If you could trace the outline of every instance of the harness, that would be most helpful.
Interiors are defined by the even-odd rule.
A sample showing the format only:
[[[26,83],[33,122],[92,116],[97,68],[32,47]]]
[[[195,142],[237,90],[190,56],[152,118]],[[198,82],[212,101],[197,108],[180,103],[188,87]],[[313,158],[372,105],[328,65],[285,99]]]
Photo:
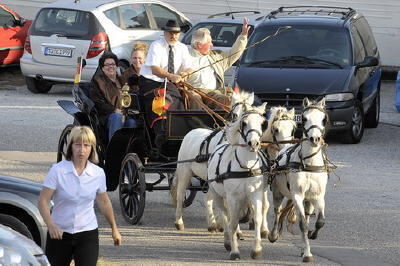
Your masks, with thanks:
[[[234,146],[229,144],[224,145],[219,147],[212,155],[212,157],[220,150],[222,149],[222,152],[218,154],[219,158],[218,163],[216,169],[216,178],[208,180],[208,182],[212,182],[223,183],[224,180],[229,179],[239,179],[252,177],[262,175],[269,170],[268,165],[268,161],[264,152],[261,150],[257,151],[258,156],[257,160],[252,167],[248,168],[243,166],[240,161],[238,157],[237,150],[235,150],[235,159],[238,163],[240,167],[246,171],[231,171],[232,160],[228,163],[227,172],[220,174],[220,165],[222,157],[225,152],[229,146]],[[261,159],[261,168],[254,169],[254,166],[258,164]]]

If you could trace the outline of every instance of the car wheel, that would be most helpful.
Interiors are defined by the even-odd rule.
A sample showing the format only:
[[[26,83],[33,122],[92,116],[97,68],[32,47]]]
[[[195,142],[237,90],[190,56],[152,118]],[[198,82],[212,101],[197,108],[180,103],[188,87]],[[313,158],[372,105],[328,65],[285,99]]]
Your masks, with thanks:
[[[18,219],[12,216],[5,214],[0,214],[0,224],[2,224],[11,228],[12,229],[33,240],[33,237],[31,233],[25,224]]]
[[[29,77],[25,77],[26,83],[28,90],[35,94],[40,93],[45,93],[49,92],[53,84],[51,82],[44,80],[39,80],[35,78]]]
[[[375,98],[372,105],[369,110],[365,117],[365,123],[366,127],[371,128],[375,128],[378,126],[380,117],[380,90],[378,90]]]
[[[354,109],[351,121],[351,125],[349,129],[343,134],[343,142],[345,143],[352,144],[356,144],[360,142],[362,138],[364,131],[364,115],[361,103],[357,100],[355,102]]]

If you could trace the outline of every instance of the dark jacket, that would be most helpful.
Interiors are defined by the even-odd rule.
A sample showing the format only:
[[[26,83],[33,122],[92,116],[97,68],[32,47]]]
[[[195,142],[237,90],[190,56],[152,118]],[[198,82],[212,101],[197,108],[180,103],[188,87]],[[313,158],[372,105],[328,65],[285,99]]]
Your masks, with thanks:
[[[129,85],[130,89],[131,90],[135,91],[139,90],[138,84],[138,80],[139,74],[131,64],[130,67],[124,71],[121,75],[121,76],[123,83],[122,85],[127,84]]]
[[[101,70],[92,78],[92,90],[91,88],[90,96],[94,103],[97,110],[100,122],[105,126],[108,116],[117,108],[122,109],[121,102],[121,87],[115,83],[110,80]],[[117,75],[117,78],[122,86],[123,84],[121,77]]]

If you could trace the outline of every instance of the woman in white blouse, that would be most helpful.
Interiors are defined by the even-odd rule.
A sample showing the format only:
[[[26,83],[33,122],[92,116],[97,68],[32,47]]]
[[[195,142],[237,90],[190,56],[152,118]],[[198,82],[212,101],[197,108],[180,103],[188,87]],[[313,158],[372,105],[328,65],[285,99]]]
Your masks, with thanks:
[[[73,127],[70,134],[67,148],[66,159],[53,165],[44,181],[38,204],[40,212],[48,228],[46,247],[46,253],[51,265],[69,265],[73,258],[76,265],[93,266],[97,263],[99,248],[98,225],[94,209],[94,201],[95,199],[99,208],[111,226],[114,245],[121,245],[121,236],[117,227],[111,203],[106,190],[105,174],[102,168],[97,166],[96,139],[91,129],[84,126]],[[54,205],[52,212],[50,214],[49,202],[52,198]]]

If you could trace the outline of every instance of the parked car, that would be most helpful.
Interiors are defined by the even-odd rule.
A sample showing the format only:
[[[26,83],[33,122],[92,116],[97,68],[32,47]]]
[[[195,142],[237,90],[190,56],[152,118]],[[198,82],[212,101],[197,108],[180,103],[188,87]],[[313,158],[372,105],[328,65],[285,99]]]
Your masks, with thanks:
[[[181,39],[182,43],[190,46],[193,32],[200,28],[208,28],[210,31],[214,50],[225,50],[230,49],[241,32],[243,23],[243,18],[246,17],[249,19],[249,24],[250,28],[249,35],[250,36],[255,26],[265,18],[265,15],[260,15],[260,11],[233,11],[235,12],[217,13],[219,14],[210,15],[207,19],[199,21],[189,31],[185,33]],[[236,64],[225,72],[225,81],[226,85],[232,85],[234,72],[236,68]]]
[[[46,256],[43,251],[35,242],[23,235],[13,230],[9,227],[0,224],[0,265],[20,265],[43,266],[51,266]]]
[[[28,180],[20,178],[0,175],[0,224],[7,226],[31,239],[35,241],[35,243],[43,248],[45,247],[46,236],[47,232],[47,227],[37,207],[39,195],[42,187],[41,184]]]
[[[329,116],[328,128],[330,133],[338,132],[342,134],[344,143],[359,143],[362,138],[365,127],[377,127],[379,122],[381,71],[379,51],[372,32],[364,16],[352,8],[312,6],[308,7],[282,7],[270,13],[264,21],[256,27],[249,41],[249,46],[277,32],[278,28],[282,29],[277,35],[246,51],[242,57],[235,76],[235,86],[245,90],[253,91],[262,101],[266,101],[271,105],[282,105],[296,108],[298,121],[301,122],[301,105],[304,98],[316,99],[325,97],[327,104],[326,108]]]
[[[120,60],[120,65],[123,69],[128,67],[133,43],[138,40],[150,42],[159,38],[164,33],[161,29],[169,19],[175,19],[185,31],[191,27],[191,23],[187,17],[169,5],[157,0],[147,0],[143,1],[131,0],[100,0],[86,1],[60,0],[47,5],[39,11],[32,25],[26,42],[24,55],[21,59],[21,70],[25,77],[28,90],[34,93],[47,93],[55,83],[72,83],[74,78],[76,64],[78,56],[86,59],[86,65],[82,72],[82,82],[89,82],[97,68],[99,59],[105,50],[110,50],[117,55]]]
[[[32,22],[31,20],[26,20],[19,15],[14,11],[5,5],[1,4],[0,5],[0,67],[5,66],[15,65],[19,63],[20,59],[23,54],[24,49],[24,45],[28,30]]]

